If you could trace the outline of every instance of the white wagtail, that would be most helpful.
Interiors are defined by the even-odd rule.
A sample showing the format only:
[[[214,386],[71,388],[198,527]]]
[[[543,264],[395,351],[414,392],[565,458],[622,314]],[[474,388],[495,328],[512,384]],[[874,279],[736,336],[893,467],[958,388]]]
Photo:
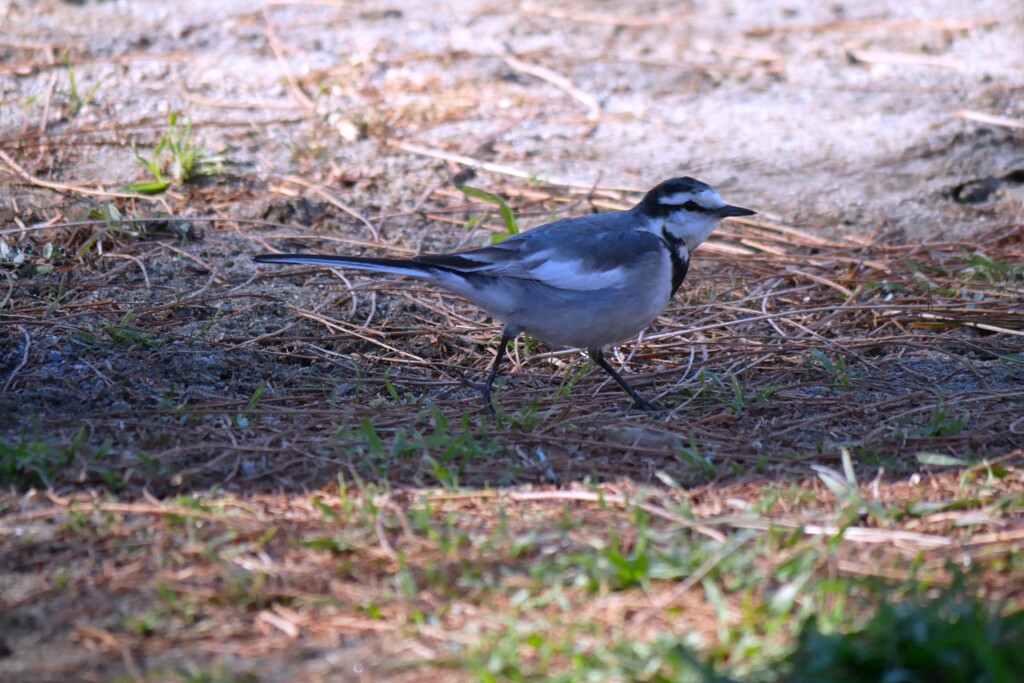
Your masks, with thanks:
[[[653,411],[659,407],[643,399],[612,367],[604,357],[603,347],[632,338],[652,322],[665,308],[685,278],[692,251],[707,238],[722,218],[754,215],[754,211],[724,203],[715,189],[691,177],[667,179],[649,191],[635,207],[626,210],[558,220],[510,237],[492,246],[451,254],[425,254],[409,259],[293,254],[271,254],[255,256],[257,262],[320,265],[399,274],[422,279],[446,289],[475,304],[505,323],[496,356],[483,384],[470,384],[482,393],[486,409],[492,412],[491,389],[508,345],[521,331],[552,346],[581,348],[628,393],[637,408]]]

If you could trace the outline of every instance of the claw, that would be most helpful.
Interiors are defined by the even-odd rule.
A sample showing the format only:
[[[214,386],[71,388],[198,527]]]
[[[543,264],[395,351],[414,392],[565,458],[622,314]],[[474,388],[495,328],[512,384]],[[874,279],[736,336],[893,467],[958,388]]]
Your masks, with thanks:
[[[483,399],[485,408],[491,417],[496,417],[496,412],[492,400],[491,385],[488,383],[482,383],[473,381],[461,376],[460,381],[463,385],[480,393]]]
[[[650,402],[642,398],[639,402],[634,401],[632,404],[632,408],[646,412],[657,412],[669,410],[669,407]]]

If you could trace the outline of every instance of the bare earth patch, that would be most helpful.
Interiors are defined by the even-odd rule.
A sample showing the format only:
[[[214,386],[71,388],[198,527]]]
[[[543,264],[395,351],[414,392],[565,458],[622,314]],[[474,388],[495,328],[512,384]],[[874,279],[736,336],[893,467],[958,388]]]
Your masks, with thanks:
[[[1008,614],[1024,605],[1024,22],[1019,4],[989,0],[956,12],[944,3],[639,3],[628,10],[594,3],[416,3],[186,2],[156,9],[151,2],[0,2],[0,413],[0,679],[5,681],[600,680],[682,680],[681,645],[740,676],[763,679],[807,618],[839,631],[855,628],[878,604],[958,581]],[[628,411],[624,394],[579,353],[519,340],[496,394],[500,414],[492,420],[462,379],[482,377],[495,351],[497,324],[455,298],[412,282],[306,268],[256,269],[250,256],[275,249],[396,255],[480,246],[505,229],[495,206],[470,199],[454,186],[465,183],[505,197],[522,225],[632,205],[641,190],[682,173],[703,179],[760,215],[726,223],[698,253],[678,299],[638,342],[617,349],[614,360],[641,393],[671,408],[656,416]]]

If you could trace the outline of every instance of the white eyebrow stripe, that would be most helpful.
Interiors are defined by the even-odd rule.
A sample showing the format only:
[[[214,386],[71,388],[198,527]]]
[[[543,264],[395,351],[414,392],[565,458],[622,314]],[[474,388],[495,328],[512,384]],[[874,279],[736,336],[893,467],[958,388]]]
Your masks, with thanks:
[[[531,276],[547,285],[561,289],[580,291],[591,291],[622,286],[626,280],[626,269],[620,265],[610,269],[594,270],[584,270],[580,261],[576,260],[565,260],[561,261],[547,260],[535,266],[529,270]]]
[[[693,201],[705,210],[714,210],[726,204],[714,190],[704,190],[697,193],[681,192],[666,196],[660,199],[659,203],[671,206],[681,206],[688,200]]]
[[[695,198],[694,194],[688,192],[683,193],[676,193],[662,197],[658,200],[661,204],[673,206],[677,205],[681,205],[687,201]]]

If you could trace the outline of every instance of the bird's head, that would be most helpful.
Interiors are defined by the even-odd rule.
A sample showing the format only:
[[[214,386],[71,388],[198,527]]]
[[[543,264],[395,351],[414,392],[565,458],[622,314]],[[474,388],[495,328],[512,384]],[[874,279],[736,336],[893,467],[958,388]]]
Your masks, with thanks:
[[[690,252],[706,240],[722,218],[755,215],[754,211],[725,203],[713,188],[691,177],[681,177],[664,181],[650,190],[635,208],[651,222],[652,227],[660,233],[663,229],[674,238],[683,241]]]

